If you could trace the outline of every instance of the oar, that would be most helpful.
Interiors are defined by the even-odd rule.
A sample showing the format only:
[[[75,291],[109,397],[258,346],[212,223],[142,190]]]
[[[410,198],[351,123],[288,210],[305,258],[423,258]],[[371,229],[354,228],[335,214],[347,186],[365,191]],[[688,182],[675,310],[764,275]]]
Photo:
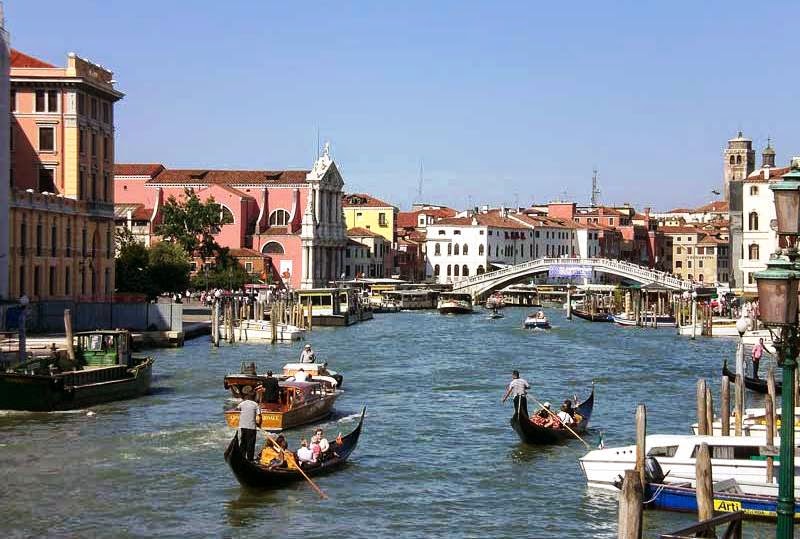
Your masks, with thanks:
[[[565,423],[555,414],[547,408],[532,395],[530,396],[541,408],[545,410],[551,415],[579,440],[589,449],[592,447],[584,440],[572,429]]]
[[[277,443],[277,442],[268,435],[265,434],[265,437],[276,447],[278,451],[282,451],[284,453],[284,457],[288,460],[291,460],[294,466],[308,482],[315,491],[324,499],[328,499],[328,497],[311,479],[302,469],[300,465],[297,461],[292,453],[286,451],[281,447]]]

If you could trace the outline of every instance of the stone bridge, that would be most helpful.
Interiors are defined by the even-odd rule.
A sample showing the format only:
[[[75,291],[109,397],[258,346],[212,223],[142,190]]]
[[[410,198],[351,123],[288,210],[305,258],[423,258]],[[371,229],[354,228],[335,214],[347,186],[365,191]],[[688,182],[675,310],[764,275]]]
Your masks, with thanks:
[[[693,289],[693,283],[669,275],[661,271],[654,270],[633,263],[617,260],[601,258],[541,258],[494,271],[464,278],[453,283],[453,292],[469,293],[476,298],[482,297],[493,290],[535,274],[548,271],[553,267],[578,267],[613,275],[644,284],[657,284],[676,291]]]

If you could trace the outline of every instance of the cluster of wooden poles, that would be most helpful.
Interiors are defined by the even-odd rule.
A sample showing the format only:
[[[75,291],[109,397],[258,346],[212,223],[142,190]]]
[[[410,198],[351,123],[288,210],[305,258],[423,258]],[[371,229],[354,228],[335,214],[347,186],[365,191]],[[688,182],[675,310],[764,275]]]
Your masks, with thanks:
[[[224,332],[228,342],[232,343],[243,340],[243,322],[249,321],[258,322],[265,320],[267,313],[271,328],[271,344],[278,341],[278,325],[291,325],[301,329],[312,330],[312,306],[310,297],[306,306],[298,301],[290,300],[280,300],[267,304],[263,302],[247,303],[236,297],[230,298],[220,298],[214,301],[212,308],[212,323],[211,334],[213,346],[219,347],[221,339],[221,328],[225,328]],[[238,340],[236,333],[238,327]]]

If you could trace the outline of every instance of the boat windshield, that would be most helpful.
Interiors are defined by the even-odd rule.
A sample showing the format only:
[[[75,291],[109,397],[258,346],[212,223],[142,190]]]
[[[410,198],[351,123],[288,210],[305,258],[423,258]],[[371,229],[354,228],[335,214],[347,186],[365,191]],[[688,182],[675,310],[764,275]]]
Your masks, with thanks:
[[[669,446],[655,447],[651,449],[647,454],[654,457],[674,457],[678,448],[677,444],[673,446]]]

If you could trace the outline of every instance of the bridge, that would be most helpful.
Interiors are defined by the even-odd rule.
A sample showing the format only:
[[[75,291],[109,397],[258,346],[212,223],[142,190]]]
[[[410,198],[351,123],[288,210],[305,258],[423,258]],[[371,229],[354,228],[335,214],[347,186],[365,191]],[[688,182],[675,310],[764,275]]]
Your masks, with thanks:
[[[650,269],[633,263],[617,260],[601,258],[540,258],[494,271],[464,278],[453,283],[453,292],[469,293],[476,298],[482,297],[493,290],[537,273],[548,271],[554,267],[572,268],[579,267],[584,269],[613,275],[643,284],[657,284],[676,291],[691,290],[694,286],[691,281],[683,280],[669,275],[664,272]]]

